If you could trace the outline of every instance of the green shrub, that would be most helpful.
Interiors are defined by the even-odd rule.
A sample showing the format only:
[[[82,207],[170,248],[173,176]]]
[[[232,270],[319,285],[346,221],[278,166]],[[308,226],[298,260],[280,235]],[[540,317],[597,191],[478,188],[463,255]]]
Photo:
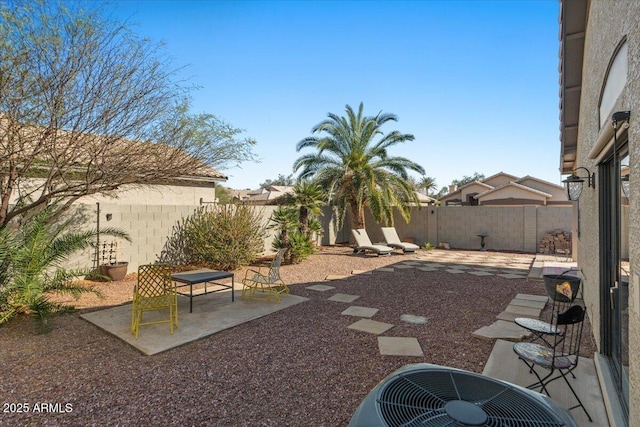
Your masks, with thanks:
[[[77,278],[90,274],[92,269],[80,269],[72,270],[64,267],[70,256],[77,251],[87,249],[94,245],[97,231],[67,231],[73,224],[70,219],[60,224],[52,224],[52,212],[55,212],[55,204],[24,222],[19,228],[13,229],[6,227],[0,229],[0,286],[0,325],[11,320],[15,315],[24,314],[32,316],[40,332],[46,332],[50,329],[49,319],[54,314],[68,311],[73,308],[57,302],[50,298],[57,294],[67,294],[78,298],[82,293],[91,292],[100,296],[98,289],[78,284]],[[118,229],[104,228],[99,233],[130,240],[126,233]]]
[[[264,250],[265,226],[262,222],[262,216],[251,207],[228,205],[201,206],[174,230],[175,237],[183,241],[173,246],[182,248],[184,252],[182,259],[188,264],[205,265],[215,269],[229,271],[251,263]]]
[[[287,248],[288,250],[285,255],[288,261],[293,264],[296,264],[301,262],[315,252],[314,242],[311,241],[310,237],[299,232],[295,231],[287,235],[287,242],[285,243],[282,238],[282,233],[276,236],[272,244],[272,248],[276,251],[280,249]]]
[[[428,242],[424,244],[424,249],[428,251],[429,251],[435,248],[430,242]]]

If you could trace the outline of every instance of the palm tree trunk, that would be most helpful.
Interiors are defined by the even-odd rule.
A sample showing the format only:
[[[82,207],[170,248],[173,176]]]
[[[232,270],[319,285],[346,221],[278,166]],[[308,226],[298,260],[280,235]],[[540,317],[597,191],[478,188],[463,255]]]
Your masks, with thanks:
[[[359,209],[358,202],[350,202],[351,212],[351,229],[365,229],[364,207],[360,207]],[[349,243],[353,245],[356,243],[352,233],[350,233]]]

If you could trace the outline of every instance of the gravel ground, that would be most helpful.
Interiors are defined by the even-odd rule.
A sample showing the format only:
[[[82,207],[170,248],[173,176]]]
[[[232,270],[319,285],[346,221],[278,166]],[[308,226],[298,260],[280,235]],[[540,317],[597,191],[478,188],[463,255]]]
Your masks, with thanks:
[[[491,324],[517,293],[545,294],[541,283],[507,279],[497,276],[479,276],[407,269],[356,276],[333,283],[337,292],[362,296],[353,304],[381,309],[373,319],[395,325],[385,336],[416,337],[424,350],[424,357],[380,356],[375,335],[347,329],[356,319],[339,314],[350,305],[326,300],[331,294],[304,289],[331,274],[348,274],[353,270],[368,270],[413,259],[416,255],[393,255],[389,257],[355,256],[345,247],[325,247],[302,264],[282,267],[282,275],[293,293],[311,300],[156,356],[144,356],[125,343],[79,318],[77,312],[54,318],[53,331],[44,335],[36,335],[29,319],[20,318],[0,330],[0,405],[0,426],[47,425],[111,425],[304,426],[345,426],[361,401],[381,379],[405,364],[425,362],[481,372],[493,346],[493,342],[472,338],[471,333],[478,328]],[[74,305],[86,311],[130,301],[135,275],[130,275],[126,281],[99,284],[105,299],[85,296]],[[402,314],[426,316],[427,325],[408,324],[399,320]],[[586,354],[593,355],[593,341],[587,338]],[[28,413],[15,413],[25,404],[29,405]],[[245,274],[240,270],[235,273],[238,280]]]

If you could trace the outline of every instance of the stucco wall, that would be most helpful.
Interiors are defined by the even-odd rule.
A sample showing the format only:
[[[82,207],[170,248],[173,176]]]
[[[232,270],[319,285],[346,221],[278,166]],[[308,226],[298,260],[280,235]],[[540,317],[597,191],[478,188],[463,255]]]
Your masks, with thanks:
[[[590,1],[586,36],[578,135],[577,166],[586,167],[593,171],[598,169],[596,162],[588,158],[588,153],[601,134],[599,111],[599,102],[608,67],[617,47],[626,36],[628,47],[628,71],[626,85],[611,111],[631,110],[630,126],[628,130],[630,154],[631,194],[629,230],[629,246],[631,273],[629,308],[630,400],[630,426],[640,425],[640,315],[639,306],[640,298],[638,270],[640,259],[640,215],[638,190],[640,186],[640,96],[640,2],[628,2]],[[599,196],[601,189],[598,185],[595,189],[585,188],[579,201],[581,234],[577,244],[579,266],[583,268],[585,299],[596,339],[600,347],[600,308],[601,286],[599,279],[599,266],[603,256],[600,252],[601,221],[599,221]],[[603,120],[606,126],[610,126],[610,120]]]

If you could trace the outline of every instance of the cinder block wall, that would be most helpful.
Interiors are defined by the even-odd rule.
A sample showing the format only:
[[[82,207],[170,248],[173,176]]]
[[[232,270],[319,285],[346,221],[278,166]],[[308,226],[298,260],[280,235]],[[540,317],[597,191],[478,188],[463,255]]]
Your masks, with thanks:
[[[400,239],[413,238],[416,244],[421,246],[428,242],[436,245],[440,242],[448,242],[452,248],[467,249],[480,249],[480,239],[477,235],[483,233],[488,235],[485,241],[487,249],[536,252],[540,241],[545,233],[556,229],[571,230],[572,207],[560,206],[425,206],[411,209],[410,223],[406,223],[397,211],[393,220]],[[129,271],[135,271],[139,265],[157,261],[167,241],[180,221],[193,213],[197,205],[168,206],[160,205],[123,205],[100,203],[100,228],[111,227],[122,229],[130,234],[133,242],[119,241],[119,260],[129,261]],[[350,218],[347,213],[341,228],[335,209],[327,207],[323,210],[324,233],[322,244],[348,243],[350,235]],[[75,205],[78,229],[95,228],[97,220],[97,205]],[[367,210],[365,220],[370,238],[374,242],[384,241],[381,229],[384,225],[375,222],[371,213]],[[94,252],[87,250],[70,261],[70,267],[92,267]],[[276,231],[268,228],[264,246],[265,253],[272,253],[271,245]],[[267,224],[275,206],[258,206],[258,210]],[[101,236],[102,241],[114,240],[108,236]]]
[[[412,209],[410,222],[407,224],[398,212],[394,217],[394,224],[401,239],[411,237],[420,247],[428,242],[434,245],[446,241],[452,248],[467,249],[480,249],[480,234],[487,234],[485,241],[486,249],[536,252],[540,241],[546,232],[558,229],[570,231],[572,222],[572,206],[425,206]],[[384,241],[381,228],[385,224],[378,224],[368,209],[365,214],[366,229],[373,243]],[[349,222],[345,221],[344,228],[347,230],[333,235],[347,236],[346,239],[329,241],[324,243],[343,243],[348,241]]]
[[[129,272],[136,271],[139,265],[157,262],[168,239],[174,232],[174,227],[178,225],[182,219],[192,214],[200,206],[196,205],[123,205],[100,203],[100,230],[109,227],[122,229],[131,236],[132,243],[104,235],[100,237],[101,242],[118,240],[118,261],[129,261]],[[80,219],[75,229],[95,229],[97,225],[97,204],[90,205],[80,204],[73,207],[76,212],[70,212]],[[93,266],[94,250],[88,249],[70,260],[70,267],[76,268]],[[256,207],[264,219],[264,224],[268,223],[271,214],[276,207],[272,206]],[[267,237],[264,244],[265,252],[272,253],[271,246],[275,232],[269,229]]]

